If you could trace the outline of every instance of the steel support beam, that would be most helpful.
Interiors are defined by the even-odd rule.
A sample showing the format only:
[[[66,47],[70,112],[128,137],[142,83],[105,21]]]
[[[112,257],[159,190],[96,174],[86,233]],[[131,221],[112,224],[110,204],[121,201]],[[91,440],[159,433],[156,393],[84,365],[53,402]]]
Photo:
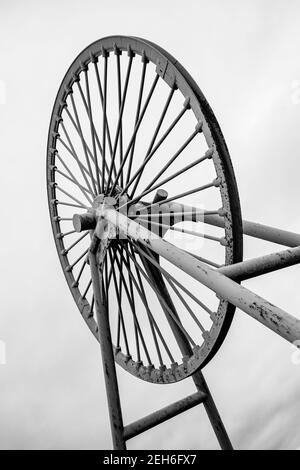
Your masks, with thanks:
[[[197,370],[193,375],[192,378],[198,391],[203,391],[208,396],[203,403],[206,412],[220,446],[222,450],[234,450],[230,440],[225,427],[209,389],[201,370]]]
[[[278,252],[247,260],[234,264],[221,267],[217,271],[236,281],[241,281],[272,272],[281,269],[295,265],[300,263],[300,246],[279,252]]]
[[[276,228],[262,224],[249,221],[243,219],[243,233],[248,236],[264,240],[281,245],[291,247],[295,247],[300,246],[300,234]],[[196,207],[190,206],[175,202],[172,202],[168,204],[163,204],[159,206],[159,210],[163,213],[183,211],[181,212],[184,213],[191,214],[200,210]],[[224,219],[219,215],[209,215],[201,214],[201,210],[198,219],[198,220],[213,226],[224,227]],[[184,216],[184,220],[194,220],[194,216]],[[177,219],[182,221],[182,216],[181,219]]]
[[[113,350],[107,309],[103,302],[103,295],[101,295],[102,281],[100,278],[100,273],[97,261],[96,254],[100,241],[96,234],[94,233],[89,252],[89,257],[95,302],[95,306],[98,328],[98,333],[102,356],[102,360],[110,420],[113,445],[115,450],[126,450],[125,440],[123,434],[124,429],[118,385],[115,364],[115,360]]]
[[[146,246],[175,265],[212,290],[221,298],[227,300],[284,338],[293,343],[296,340],[300,340],[300,320],[299,320],[283,310],[275,306],[268,301],[230,279],[223,274],[206,265],[189,254],[169,243],[114,209],[106,209],[100,214],[109,222],[118,228],[121,232]]]
[[[171,418],[176,416],[183,412],[188,410],[201,403],[205,400],[206,394],[200,391],[197,392],[171,404],[136,421],[128,425],[124,429],[124,438],[127,440],[132,438],[143,432],[148,430],[155,426],[164,422]]]
[[[91,224],[90,215],[75,215],[73,220],[74,224],[74,228],[78,231],[96,228],[90,249],[90,261],[92,273],[94,292],[96,303],[97,320],[101,330],[99,328],[99,339],[102,352],[102,356],[109,409],[113,441],[115,449],[125,449],[125,440],[170,418],[176,414],[189,408],[195,404],[195,400],[200,400],[203,404],[218,441],[223,450],[232,450],[233,448],[226,430],[208,387],[201,371],[197,371],[191,376],[194,382],[198,392],[195,396],[189,397],[183,402],[171,405],[171,409],[163,410],[146,418],[146,424],[144,419],[130,425],[124,430],[118,388],[117,378],[113,359],[109,323],[106,310],[103,305],[101,299],[101,288],[98,262],[96,256],[97,247],[99,240],[104,238],[105,223],[101,209],[96,218],[95,213]],[[176,333],[176,338],[183,355],[192,355],[191,346],[182,334],[179,337]]]
[[[249,236],[267,241],[281,245],[291,247],[295,247],[300,246],[300,235],[296,233],[288,231],[283,230],[269,226],[245,220],[243,220],[243,233]],[[223,227],[224,225],[224,221],[221,216],[215,215],[208,215],[204,217],[204,222],[213,225]]]

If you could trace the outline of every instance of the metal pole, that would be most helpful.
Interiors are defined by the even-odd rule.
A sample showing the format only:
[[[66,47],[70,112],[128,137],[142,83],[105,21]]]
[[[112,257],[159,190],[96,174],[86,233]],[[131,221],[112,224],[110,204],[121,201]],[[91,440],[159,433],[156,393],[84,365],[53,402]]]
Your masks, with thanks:
[[[198,390],[198,391],[202,391],[207,394],[207,398],[204,400],[203,404],[211,424],[213,428],[218,441],[222,450],[234,450],[222,420],[209,389],[207,384],[201,371],[196,371],[192,377],[194,382]]]
[[[99,339],[102,355],[102,359],[105,381],[110,420],[113,444],[114,450],[126,450],[126,446],[123,431],[124,430],[120,400],[112,343],[107,308],[103,300],[103,295],[101,295],[101,289],[102,283],[100,278],[99,269],[96,256],[97,251],[100,241],[94,232],[89,253],[89,257],[92,279],[95,302],[95,306],[97,318]]]
[[[124,431],[124,435],[127,440],[132,438],[178,415],[183,412],[188,410],[201,403],[206,399],[206,395],[201,391],[199,391],[171,404],[152,413],[132,423],[125,427]]]
[[[111,362],[110,366],[113,372],[114,380],[111,386],[106,378],[107,393],[110,398],[110,389],[116,390],[117,394],[109,403],[110,415],[113,409],[119,409],[116,420],[111,415],[112,431],[114,428],[114,420],[119,424],[119,431],[116,436],[113,432],[114,444],[115,448],[123,448],[117,445],[125,445],[122,439],[128,439],[141,432],[177,414],[178,402],[175,407],[171,406],[157,412],[131,425],[125,427],[124,432],[120,433],[123,428],[122,417],[113,358],[111,343],[111,338],[108,336],[106,347],[110,352],[111,358]],[[206,411],[221,448],[224,450],[232,450],[233,448],[226,430],[205,380],[201,371],[197,371],[191,376],[201,397]],[[100,239],[103,232],[103,218],[104,214],[101,210],[99,216],[97,225],[96,217],[91,226],[86,227],[86,217],[82,215],[75,217],[74,224],[78,231],[89,228],[96,228],[95,232]],[[94,247],[91,251],[91,265],[93,276],[93,284],[96,289],[94,293],[95,298],[103,299],[99,294],[100,278],[95,254],[98,248]],[[176,324],[170,323],[183,355],[192,355],[192,350],[187,340],[182,334]],[[150,268],[146,263],[147,272],[155,283],[160,280],[160,275],[156,280],[157,273]],[[163,291],[164,295],[169,292],[164,287],[163,281],[157,283],[158,289]],[[167,295],[168,302],[171,309],[175,309],[169,295]],[[101,348],[104,349],[104,342],[100,339]],[[104,371],[108,370],[104,361]],[[102,358],[106,357],[103,350]],[[97,240],[95,234],[93,239]],[[174,313],[177,316],[176,310]],[[99,325],[101,320],[99,318]],[[108,332],[110,336],[109,328]]]
[[[243,233],[246,235],[289,247],[295,247],[300,246],[300,234],[276,228],[262,224],[249,221],[243,219]],[[192,213],[193,211],[200,210],[195,207],[174,202],[167,205],[162,205],[158,208],[163,212],[177,211],[180,210],[184,213]],[[199,219],[200,220],[208,224],[220,227],[224,227],[224,219],[219,215],[205,215],[205,211],[204,214],[200,214]],[[192,217],[183,220],[192,220]]]
[[[175,265],[212,290],[220,297],[230,302],[284,338],[293,343],[296,340],[300,339],[300,321],[283,310],[275,306],[268,301],[216,271],[182,250],[169,243],[127,217],[113,209],[105,209],[103,213],[104,218],[114,225],[118,227],[120,231],[153,250],[156,253],[162,256]]]
[[[197,207],[175,202],[163,203],[151,209],[150,217],[159,211],[162,215],[166,217],[172,213],[172,216],[174,223],[185,221],[198,221],[219,227],[224,227],[224,219],[221,215],[215,214],[205,214],[206,211]],[[243,219],[243,233],[248,236],[264,240],[281,245],[291,247],[295,247],[300,246],[300,234],[249,221]],[[135,215],[137,211],[146,214],[145,210],[148,205],[140,202],[130,207],[128,214],[130,216]],[[223,210],[219,210],[220,214]],[[166,229],[163,230],[163,234],[166,230]]]
[[[251,259],[230,265],[223,266],[217,271],[236,281],[246,280],[257,276],[265,274],[300,263],[300,246],[295,248],[294,248]]]
[[[300,246],[300,235],[296,233],[253,222],[245,220],[243,220],[243,233],[246,235],[264,240],[281,245],[291,247],[295,247]],[[204,217],[204,222],[213,225],[223,227],[224,225],[224,221],[221,216],[215,215],[208,215]]]

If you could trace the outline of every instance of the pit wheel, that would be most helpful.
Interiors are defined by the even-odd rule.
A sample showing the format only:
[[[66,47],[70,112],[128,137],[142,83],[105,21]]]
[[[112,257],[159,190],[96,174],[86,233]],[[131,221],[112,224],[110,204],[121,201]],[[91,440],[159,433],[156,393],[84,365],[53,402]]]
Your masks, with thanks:
[[[242,227],[238,191],[228,151],[216,118],[199,88],[182,66],[170,55],[158,46],[140,38],[115,36],[99,40],[87,47],[75,60],[67,72],[58,91],[50,123],[47,152],[47,179],[50,214],[57,250],[68,285],[84,319],[94,336],[98,339],[98,328],[94,311],[94,301],[88,255],[90,230],[77,234],[72,223],[73,213],[84,213],[94,205],[100,195],[114,197],[118,208],[128,209],[128,215],[214,268],[242,260]],[[103,267],[103,290],[109,315],[116,360],[125,370],[145,380],[157,383],[175,382],[189,376],[209,362],[219,348],[230,326],[235,308],[186,274],[131,239],[125,240],[110,240]],[[202,214],[222,215],[225,228],[204,226],[197,215]],[[172,321],[188,343],[192,352],[189,357],[183,357],[172,328]],[[178,220],[178,213],[187,202],[192,210],[183,221]]]

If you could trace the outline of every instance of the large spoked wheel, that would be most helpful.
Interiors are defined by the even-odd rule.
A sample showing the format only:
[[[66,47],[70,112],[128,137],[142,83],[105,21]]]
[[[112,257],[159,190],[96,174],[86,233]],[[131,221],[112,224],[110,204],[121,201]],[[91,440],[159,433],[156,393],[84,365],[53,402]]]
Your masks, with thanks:
[[[86,323],[97,339],[98,333],[88,255],[90,236],[89,229],[79,235],[72,227],[73,213],[84,213],[92,207],[98,195],[114,196],[117,208],[128,209],[127,215],[214,268],[242,260],[242,227],[238,191],[228,151],[216,118],[199,88],[181,65],[159,46],[139,38],[116,36],[99,40],[87,47],[75,60],[64,77],[56,98],[50,124],[47,153],[47,177],[50,214],[57,250],[68,285]],[[206,364],[218,350],[230,326],[235,308],[185,273],[132,239],[110,239],[102,269],[103,288],[114,345],[116,362],[129,372],[145,380],[157,383],[172,383],[187,377]],[[225,227],[213,227],[202,224],[203,213],[222,216]],[[174,332],[174,324],[190,347],[191,353],[187,356],[182,353]],[[178,220],[180,210],[185,217]]]

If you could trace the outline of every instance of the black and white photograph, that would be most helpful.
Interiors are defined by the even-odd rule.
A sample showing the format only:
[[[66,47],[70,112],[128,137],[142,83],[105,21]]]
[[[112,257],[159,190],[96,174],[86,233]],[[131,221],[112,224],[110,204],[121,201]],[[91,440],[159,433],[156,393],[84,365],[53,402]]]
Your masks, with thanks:
[[[0,451],[93,451],[99,465],[121,464],[129,469],[142,464],[201,465],[202,451],[300,450],[300,210],[300,0],[164,0],[71,0],[0,0],[0,56],[1,244],[0,379]]]

